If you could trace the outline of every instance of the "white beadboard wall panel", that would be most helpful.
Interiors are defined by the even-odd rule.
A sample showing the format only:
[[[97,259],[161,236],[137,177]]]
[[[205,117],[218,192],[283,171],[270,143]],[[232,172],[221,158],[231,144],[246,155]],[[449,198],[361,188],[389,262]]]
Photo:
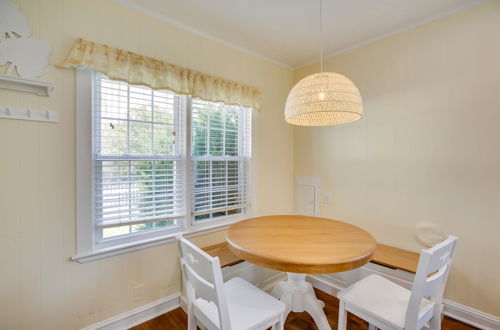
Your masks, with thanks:
[[[355,82],[363,95],[365,114],[363,120],[350,125],[315,130],[304,128],[295,128],[295,175],[320,175],[322,179],[322,190],[333,192],[333,203],[322,205],[321,215],[344,220],[368,230],[379,242],[415,251],[422,247],[415,238],[415,227],[423,221],[431,221],[439,225],[446,233],[458,236],[459,240],[444,298],[496,315],[500,315],[499,257],[500,243],[498,236],[500,205],[498,201],[500,186],[498,142],[500,138],[499,122],[500,84],[500,44],[491,41],[497,39],[500,28],[500,1],[489,1],[480,5],[334,57],[325,61],[324,67],[346,75]],[[296,80],[315,71],[317,64],[295,71]]]
[[[256,214],[291,213],[293,197],[293,129],[282,120],[282,111],[287,94],[292,85],[293,73],[289,70],[155,20],[108,0],[14,0],[29,20],[33,30],[33,38],[48,42],[52,47],[48,68],[40,80],[53,82],[54,88],[49,97],[0,89],[0,105],[50,110],[59,112],[59,122],[55,124],[0,119],[0,254],[2,274],[0,284],[0,329],[79,329],[152,302],[180,290],[180,275],[175,244],[169,244],[83,264],[68,261],[75,253],[76,241],[75,206],[75,71],[55,67],[67,54],[74,40],[80,37],[133,51],[212,74],[257,86],[263,91],[264,109],[257,115],[254,127],[259,136],[254,138],[256,188],[262,193],[255,198],[253,205]],[[199,245],[216,244],[225,238],[222,231],[194,238]],[[135,299],[133,287],[143,284],[143,299]],[[5,72],[5,66],[0,66],[0,73]]]
[[[21,232],[22,241],[19,258],[21,259],[21,284],[22,284],[20,297],[21,301],[21,311],[22,315],[30,315],[30,317],[23,317],[22,324],[22,328],[36,328],[42,315],[41,310],[41,256],[40,251],[41,247],[39,203],[40,201],[39,186],[40,175],[38,163],[39,163],[40,141],[39,127],[38,123],[28,121],[28,125],[18,125],[18,137],[17,144],[20,151],[19,156],[19,175],[17,184],[21,187],[20,195],[18,196],[20,203],[18,211],[20,216]]]
[[[0,232],[0,265],[2,265],[2,281],[0,281],[0,297],[16,297],[20,295],[21,287],[21,281],[19,274],[21,267],[21,260],[20,256],[21,246],[21,234],[19,216],[19,208],[21,203],[18,199],[20,187],[17,181],[19,168],[18,150],[15,144],[12,143],[12,139],[17,133],[17,121],[0,121],[0,152],[2,156],[0,163],[0,173],[8,173],[0,186],[0,209],[2,213],[2,229]],[[21,312],[20,299],[15,299],[11,301],[1,299],[0,304],[0,320],[6,320],[5,327],[10,328],[20,328]]]
[[[0,283],[0,297],[7,297],[18,296],[21,290],[21,280],[19,277],[19,271],[21,268],[21,260],[18,253],[13,253],[13,251],[20,251],[21,245],[21,239],[17,233],[9,234],[0,234],[0,262],[4,265],[8,265],[10,266],[2,270],[2,280]],[[20,299],[15,299],[12,301],[5,300],[0,303],[0,320],[2,320],[2,326],[8,329],[17,329],[21,327],[21,312]]]
[[[40,225],[40,236],[41,244],[40,248],[41,286],[41,304],[42,320],[40,324],[42,329],[56,329],[63,326],[63,319],[57,317],[59,311],[64,309],[64,292],[62,287],[63,279],[63,264],[59,261],[64,260],[63,247],[63,221],[61,203],[63,199],[62,188],[63,177],[60,175],[62,171],[61,152],[61,133],[60,127],[53,127],[49,125],[39,125],[40,137],[39,169],[40,173],[39,185],[40,197],[39,207]],[[43,219],[52,219],[47,222]]]

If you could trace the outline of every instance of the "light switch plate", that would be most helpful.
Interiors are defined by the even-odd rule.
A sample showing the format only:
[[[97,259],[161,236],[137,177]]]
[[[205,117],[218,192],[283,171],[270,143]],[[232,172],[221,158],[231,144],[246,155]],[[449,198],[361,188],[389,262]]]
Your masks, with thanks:
[[[328,192],[325,192],[324,195],[324,203],[327,204],[332,204],[332,193]]]

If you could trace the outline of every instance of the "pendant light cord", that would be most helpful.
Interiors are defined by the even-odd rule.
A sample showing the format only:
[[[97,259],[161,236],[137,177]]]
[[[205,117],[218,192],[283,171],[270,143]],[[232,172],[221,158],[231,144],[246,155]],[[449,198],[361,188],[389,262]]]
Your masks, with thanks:
[[[322,28],[323,30],[322,17],[322,0],[319,0],[319,14],[320,36],[320,72],[323,72],[323,33]]]

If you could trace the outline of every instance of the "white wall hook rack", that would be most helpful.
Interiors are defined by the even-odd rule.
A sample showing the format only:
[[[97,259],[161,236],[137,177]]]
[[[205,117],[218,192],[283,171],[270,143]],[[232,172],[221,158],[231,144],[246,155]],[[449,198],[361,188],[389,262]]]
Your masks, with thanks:
[[[14,90],[27,92],[31,92],[41,96],[49,96],[49,92],[53,89],[53,85],[50,83],[36,80],[17,77],[0,74],[0,88],[4,88]]]
[[[36,110],[28,108],[19,108],[4,106],[0,106],[0,119],[7,119],[28,120],[32,121],[53,122],[59,122],[59,116],[57,112],[48,111],[42,110]]]

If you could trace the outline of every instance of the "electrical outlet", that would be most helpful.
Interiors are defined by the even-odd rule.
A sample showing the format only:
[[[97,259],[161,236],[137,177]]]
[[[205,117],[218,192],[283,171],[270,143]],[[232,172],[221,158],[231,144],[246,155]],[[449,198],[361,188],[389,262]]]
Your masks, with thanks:
[[[136,302],[141,301],[144,299],[144,284],[140,284],[133,287],[134,299]]]

